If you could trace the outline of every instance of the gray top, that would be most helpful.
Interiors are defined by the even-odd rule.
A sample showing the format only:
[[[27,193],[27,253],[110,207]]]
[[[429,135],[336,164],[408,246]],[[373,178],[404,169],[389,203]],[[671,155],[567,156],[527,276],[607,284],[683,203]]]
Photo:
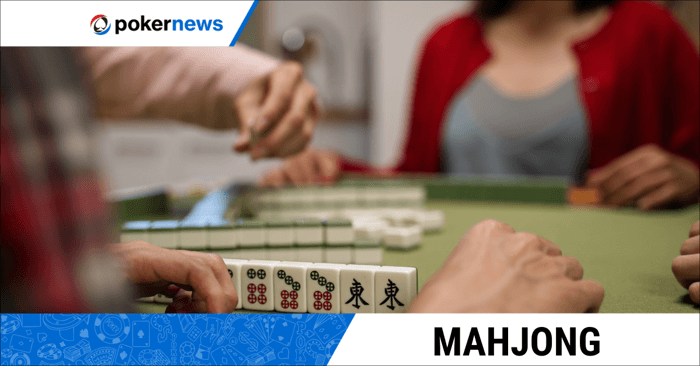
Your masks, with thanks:
[[[495,88],[487,78],[479,75],[464,92],[456,96],[448,112],[445,126],[442,163],[444,172],[451,175],[517,176],[532,175],[567,177],[580,183],[587,167],[588,151],[588,134],[586,121],[576,87],[576,80],[573,76],[547,94],[521,98],[504,95]]]

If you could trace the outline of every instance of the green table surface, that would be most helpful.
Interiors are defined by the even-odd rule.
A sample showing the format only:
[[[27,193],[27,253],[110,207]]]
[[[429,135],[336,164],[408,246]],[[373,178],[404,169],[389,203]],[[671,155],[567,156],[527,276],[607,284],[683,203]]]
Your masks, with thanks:
[[[426,208],[443,210],[446,215],[446,226],[438,233],[426,233],[419,248],[407,251],[384,250],[384,265],[417,267],[419,288],[437,271],[458,241],[471,226],[484,219],[493,219],[510,224],[517,231],[530,232],[548,239],[558,245],[565,255],[571,255],[580,261],[584,269],[584,278],[598,281],[605,288],[605,298],[600,311],[608,313],[698,313],[700,308],[690,302],[687,291],[677,283],[671,270],[671,261],[678,255],[681,244],[687,237],[691,224],[698,220],[698,205],[681,210],[661,211],[644,213],[631,208],[619,210],[549,204],[436,201],[427,201]],[[159,304],[140,304],[139,309],[145,312],[163,312],[166,306]]]

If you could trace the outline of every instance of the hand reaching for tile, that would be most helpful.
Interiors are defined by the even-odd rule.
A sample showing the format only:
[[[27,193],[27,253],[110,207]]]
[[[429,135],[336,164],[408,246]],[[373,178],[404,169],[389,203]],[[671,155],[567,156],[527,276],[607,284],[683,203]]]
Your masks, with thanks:
[[[246,88],[235,100],[235,109],[240,123],[239,130],[240,136],[233,148],[238,152],[250,151],[251,157],[255,160],[268,157],[283,157],[295,154],[303,150],[309,142],[313,134],[315,126],[321,112],[321,108],[316,98],[317,94],[316,88],[303,78],[303,67],[296,62],[286,62],[267,75],[249,84]]]
[[[690,229],[689,239],[685,240],[681,247],[680,255],[673,260],[672,267],[673,272],[676,278],[681,285],[689,290],[689,294],[693,302],[700,304],[700,221],[697,221]]]
[[[333,183],[337,180],[340,173],[340,160],[337,154],[331,152],[311,149],[307,149],[301,153],[285,160],[281,166],[275,168],[268,172],[259,180],[258,185],[265,187],[281,187],[287,185],[300,185],[312,183]]]
[[[238,298],[231,277],[223,260],[219,255],[179,250],[164,249],[145,242],[137,241],[115,244],[109,248],[123,262],[128,277],[136,286],[140,296],[146,297],[161,293],[173,298],[173,303],[169,305],[167,312],[190,312],[229,313],[233,311],[237,304]]]
[[[458,313],[469,312],[492,313],[500,312],[541,313],[558,312],[573,313],[598,311],[603,299],[604,291],[601,285],[591,280],[582,280],[583,268],[575,258],[560,255],[562,251],[553,243],[529,233],[516,232],[509,225],[493,220],[485,220],[472,227],[462,238],[439,271],[435,273],[423,287],[410,307],[409,312],[440,313]]]

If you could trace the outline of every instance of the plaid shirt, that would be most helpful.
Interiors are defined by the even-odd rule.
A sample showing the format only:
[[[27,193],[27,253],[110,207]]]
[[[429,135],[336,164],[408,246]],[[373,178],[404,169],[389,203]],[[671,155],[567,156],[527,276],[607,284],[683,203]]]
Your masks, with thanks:
[[[91,103],[82,84],[85,78],[71,50],[64,48],[3,48],[1,54],[1,144],[0,156],[2,207],[1,211],[2,293],[2,312],[66,312],[121,311],[128,309],[130,294],[123,275],[105,249],[105,244],[109,242],[110,218],[103,201],[95,169],[93,142],[90,135]]]

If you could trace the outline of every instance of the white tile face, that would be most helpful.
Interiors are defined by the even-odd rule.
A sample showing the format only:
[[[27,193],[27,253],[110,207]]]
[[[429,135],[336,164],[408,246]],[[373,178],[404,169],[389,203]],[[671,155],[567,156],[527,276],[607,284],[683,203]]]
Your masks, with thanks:
[[[273,282],[274,288],[274,310],[281,312],[303,313],[307,312],[307,295],[306,278],[308,265],[295,263],[284,262],[276,264],[274,268],[274,278]]]
[[[137,299],[136,300],[136,301],[146,303],[150,303],[154,302],[155,298],[155,296],[151,296],[149,297],[145,297]]]
[[[446,217],[443,211],[439,210],[431,210],[425,212],[423,216],[424,220],[423,224],[423,228],[427,231],[436,231],[441,229],[446,223]]]
[[[375,313],[401,313],[406,312],[417,293],[417,286],[416,269],[411,267],[380,267],[375,273]]]
[[[355,264],[374,265],[380,265],[383,260],[383,249],[380,247],[371,247],[367,248],[363,247],[354,247],[353,250],[353,261]]]
[[[155,303],[168,304],[172,303],[173,301],[173,299],[161,294],[157,294],[153,297]]]
[[[178,231],[180,236],[179,241],[180,247],[184,249],[206,249],[208,242],[207,230],[194,230],[182,229]]]
[[[391,248],[408,249],[418,246],[422,240],[422,229],[418,226],[411,226],[409,227],[391,227],[386,230],[383,241],[386,246]]]
[[[322,262],[328,263],[351,264],[353,263],[353,248],[348,246],[344,247],[326,247],[323,249],[324,255],[324,261]]]
[[[380,245],[386,229],[387,225],[382,222],[376,222],[371,223],[365,223],[357,225],[354,229],[355,233],[355,246],[378,246]]]
[[[294,242],[294,227],[284,228],[267,228],[266,231],[267,238],[266,243],[270,246],[292,246]]]
[[[236,236],[235,229],[218,229],[214,230],[209,230],[209,247],[213,249],[228,249],[236,247]]]
[[[296,253],[296,260],[299,261],[316,263],[320,262],[324,262],[324,249],[321,247],[299,247],[293,249]]]
[[[236,230],[236,235],[237,243],[239,247],[261,246],[265,246],[265,232],[263,228],[240,228]]]
[[[176,249],[179,247],[178,242],[179,236],[177,230],[170,231],[159,231],[150,233],[150,243],[157,246],[164,248],[171,249]]]
[[[318,264],[308,265],[306,277],[306,286],[307,312],[312,313],[316,313],[335,314],[340,313],[340,277],[341,269],[346,266],[338,264]]]
[[[334,227],[330,226],[325,228],[326,236],[325,241],[327,245],[346,245],[354,243],[354,231],[351,226],[343,227]]]
[[[224,258],[224,261],[229,272],[229,274],[232,280],[238,296],[238,303],[235,309],[242,309],[243,300],[243,294],[241,286],[241,268],[242,264],[248,262],[245,260],[240,260]]]
[[[270,311],[274,310],[274,290],[273,292],[274,267],[277,262],[269,261],[249,261],[241,265],[241,293],[239,296],[242,300],[243,308],[250,310]]]
[[[295,244],[300,245],[323,245],[323,228],[320,226],[317,227],[299,227],[295,228]]]
[[[381,267],[376,266],[350,265],[343,268],[340,275],[340,305],[341,313],[373,313],[375,306],[375,296],[374,283],[375,271]]]

